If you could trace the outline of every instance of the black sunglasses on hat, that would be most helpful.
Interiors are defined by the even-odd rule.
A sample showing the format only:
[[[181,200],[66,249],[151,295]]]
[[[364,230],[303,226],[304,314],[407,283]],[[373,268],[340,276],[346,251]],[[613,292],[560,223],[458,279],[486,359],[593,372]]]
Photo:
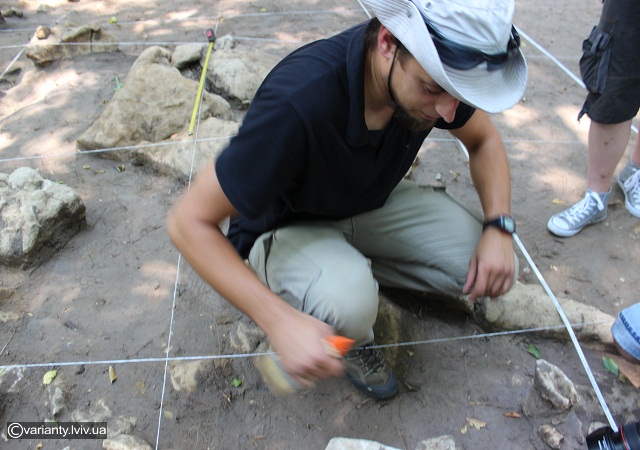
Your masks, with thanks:
[[[520,37],[513,24],[511,30],[511,35],[505,52],[494,54],[488,54],[474,48],[457,43],[448,39],[443,35],[423,16],[424,22],[429,31],[437,51],[443,64],[451,68],[459,70],[469,70],[485,62],[487,63],[487,70],[492,71],[502,68],[508,61],[511,54],[519,49],[520,43]]]

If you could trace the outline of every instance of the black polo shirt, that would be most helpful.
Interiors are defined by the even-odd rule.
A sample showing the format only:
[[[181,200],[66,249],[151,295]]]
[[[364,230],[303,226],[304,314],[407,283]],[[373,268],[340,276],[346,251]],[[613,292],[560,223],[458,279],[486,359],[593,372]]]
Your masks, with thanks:
[[[252,101],[239,132],[216,160],[216,170],[222,189],[240,215],[231,221],[228,237],[242,257],[246,258],[257,236],[278,226],[300,220],[337,220],[381,207],[408,170],[429,131],[413,133],[393,119],[383,132],[373,140],[365,123],[364,110],[365,22],[336,36],[309,44],[295,51],[280,62],[265,79]],[[447,124],[441,120],[435,124],[440,128],[456,128],[465,124],[475,110],[461,103],[453,123]]]

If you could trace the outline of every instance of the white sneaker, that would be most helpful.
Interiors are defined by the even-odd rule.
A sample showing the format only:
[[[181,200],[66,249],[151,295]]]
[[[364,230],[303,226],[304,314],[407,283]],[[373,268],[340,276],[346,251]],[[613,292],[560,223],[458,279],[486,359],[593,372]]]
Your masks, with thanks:
[[[618,183],[625,195],[625,205],[628,211],[635,217],[640,218],[640,169],[634,167],[630,161],[621,172],[618,178]]]
[[[573,236],[578,233],[586,226],[603,221],[607,216],[607,202],[610,191],[602,195],[587,189],[584,199],[567,209],[552,216],[547,223],[547,228],[553,233],[558,236],[565,237]]]

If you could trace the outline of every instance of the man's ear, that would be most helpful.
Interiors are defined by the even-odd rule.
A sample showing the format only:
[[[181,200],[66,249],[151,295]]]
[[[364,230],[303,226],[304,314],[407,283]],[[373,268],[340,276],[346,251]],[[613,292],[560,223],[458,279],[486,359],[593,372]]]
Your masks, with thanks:
[[[378,46],[378,50],[383,57],[390,60],[393,58],[396,48],[397,44],[395,38],[387,28],[381,25],[378,32],[378,38],[377,42]]]

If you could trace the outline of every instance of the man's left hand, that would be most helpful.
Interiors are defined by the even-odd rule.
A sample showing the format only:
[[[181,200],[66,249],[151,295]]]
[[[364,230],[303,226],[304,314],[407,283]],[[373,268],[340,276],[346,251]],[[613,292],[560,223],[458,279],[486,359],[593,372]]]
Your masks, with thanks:
[[[480,297],[487,296],[494,298],[504,294],[509,291],[513,283],[515,267],[512,236],[492,227],[485,230],[471,259],[467,276],[463,289],[463,294],[469,294],[469,301],[474,302]]]

